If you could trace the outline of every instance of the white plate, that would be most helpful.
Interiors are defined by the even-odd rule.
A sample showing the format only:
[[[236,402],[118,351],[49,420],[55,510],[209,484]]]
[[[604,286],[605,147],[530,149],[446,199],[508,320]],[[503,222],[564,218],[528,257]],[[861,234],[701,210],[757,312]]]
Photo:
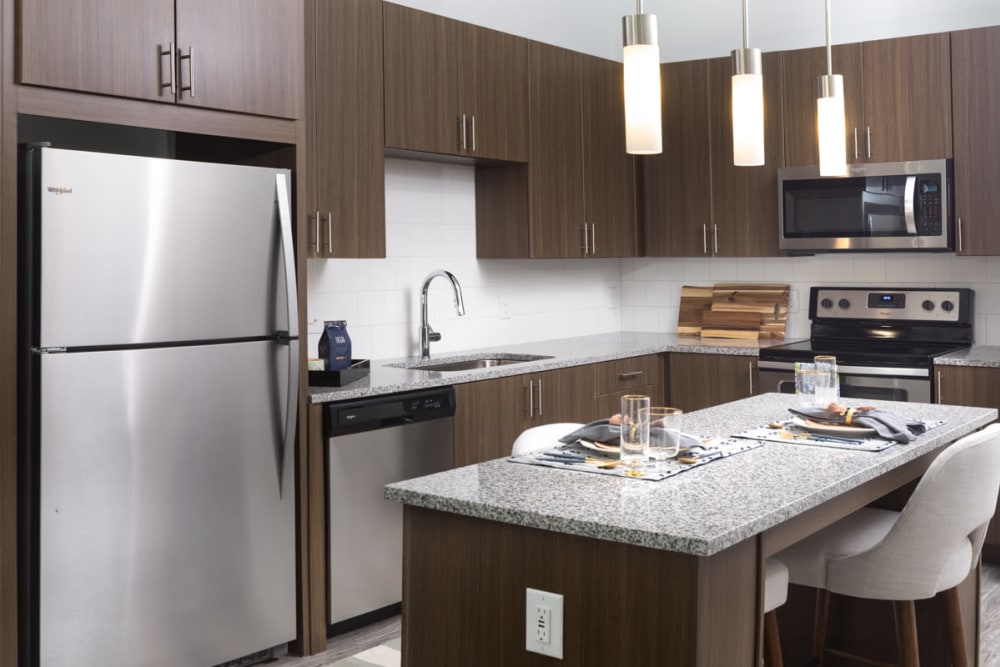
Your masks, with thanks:
[[[580,439],[579,443],[584,447],[591,450],[609,454],[619,454],[621,449],[617,446],[612,446],[601,443]]]
[[[861,438],[867,436],[876,434],[876,430],[870,427],[824,424],[810,420],[806,420],[796,416],[792,418],[792,423],[796,426],[819,434],[836,435],[848,437],[856,437]]]

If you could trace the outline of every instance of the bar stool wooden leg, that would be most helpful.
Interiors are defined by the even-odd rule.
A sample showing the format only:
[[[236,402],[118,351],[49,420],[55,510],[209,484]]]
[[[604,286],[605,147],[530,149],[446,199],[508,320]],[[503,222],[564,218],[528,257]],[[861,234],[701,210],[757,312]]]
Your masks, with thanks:
[[[817,590],[812,653],[816,661],[812,663],[818,667],[822,667],[824,663],[824,655],[826,647],[826,638],[829,616],[831,594],[828,590],[822,589]]]
[[[900,653],[900,667],[919,667],[919,654],[917,636],[915,605],[911,599],[904,601],[894,601],[894,607],[897,637]]]
[[[764,649],[765,665],[768,667],[783,667],[783,660],[776,611],[772,610],[764,615]]]
[[[958,591],[957,586],[941,593],[945,608],[945,612],[948,626],[949,641],[953,667],[968,667],[968,658]]]

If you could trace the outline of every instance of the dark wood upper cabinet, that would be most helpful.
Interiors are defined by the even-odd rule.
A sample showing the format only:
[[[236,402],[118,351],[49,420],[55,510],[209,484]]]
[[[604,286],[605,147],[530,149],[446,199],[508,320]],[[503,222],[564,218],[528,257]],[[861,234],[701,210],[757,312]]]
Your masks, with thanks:
[[[1000,26],[951,33],[953,127],[954,131],[954,211],[957,228],[956,251],[959,255],[1000,255],[1000,226],[997,222],[997,212],[1000,208],[1000,190],[996,186],[996,178],[1000,170],[1000,127],[997,122],[997,111],[1000,107],[1000,80],[995,72],[1000,60]]]
[[[711,143],[711,169],[712,225],[708,240],[709,249],[713,255],[730,257],[753,256],[778,256],[778,224],[777,169],[783,165],[782,92],[781,55],[777,52],[763,54],[764,109],[765,127],[765,165],[751,167],[733,166],[731,77],[733,72],[730,58],[709,59],[709,116]]]
[[[527,161],[527,40],[399,5],[384,3],[385,62],[385,143],[387,147],[424,152],[516,161]]]
[[[847,156],[850,163],[900,161],[951,157],[951,77],[948,33],[934,34],[840,45],[833,48],[833,72],[844,76]],[[818,165],[816,119],[817,77],[827,72],[825,47],[783,52],[786,159],[789,166]]]
[[[305,201],[299,208],[299,214],[307,219],[307,252],[309,257],[385,257],[385,211],[382,62],[382,3],[377,0],[307,0],[305,4],[306,18],[306,128],[303,146],[308,166]]]
[[[155,0],[139,3],[123,0],[25,0],[20,3],[20,83],[283,118],[299,117],[301,65],[302,8],[299,0]]]
[[[663,154],[642,157],[644,212],[645,256],[701,257],[709,254],[708,235],[711,224],[711,187],[708,72],[708,60],[696,60],[662,64],[661,69]]]
[[[581,143],[584,153],[584,203],[585,223],[590,225],[589,255],[596,257],[629,257],[638,255],[636,196],[636,158],[626,152],[623,95],[623,67],[621,62],[585,56],[582,62],[583,104],[583,132]]]

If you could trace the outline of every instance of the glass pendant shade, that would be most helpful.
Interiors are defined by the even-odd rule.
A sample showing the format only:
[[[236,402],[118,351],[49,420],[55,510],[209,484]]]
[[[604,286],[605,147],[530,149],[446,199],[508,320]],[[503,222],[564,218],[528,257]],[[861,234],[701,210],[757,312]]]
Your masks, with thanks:
[[[847,174],[846,151],[846,123],[843,90],[843,78],[840,74],[819,76],[821,92],[817,100],[817,121],[819,160],[819,171],[821,176],[842,176]]]
[[[641,13],[641,2],[640,13],[623,17],[624,114],[625,118],[626,152],[632,154],[658,154],[662,152],[661,98],[660,64],[656,30],[656,16]]]
[[[763,82],[760,65],[761,61],[759,49],[743,49],[733,51],[735,73],[732,77],[732,110],[734,166],[759,166],[765,164]]]

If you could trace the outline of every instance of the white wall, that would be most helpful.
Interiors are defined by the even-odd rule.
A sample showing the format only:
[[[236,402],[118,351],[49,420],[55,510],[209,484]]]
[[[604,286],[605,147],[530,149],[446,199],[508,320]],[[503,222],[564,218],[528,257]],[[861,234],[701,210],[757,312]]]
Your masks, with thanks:
[[[681,285],[733,281],[789,283],[793,289],[789,336],[808,336],[808,288],[812,285],[846,284],[896,286],[916,284],[969,286],[976,289],[976,342],[1000,345],[1000,258],[958,258],[950,254],[880,254],[757,259],[476,260],[474,178],[472,167],[387,159],[387,259],[377,260],[309,260],[308,273],[309,348],[315,355],[322,319],[347,319],[356,357],[380,359],[418,354],[419,290],[422,279],[433,269],[444,268],[456,273],[464,288],[468,316],[456,318],[444,280],[434,280],[430,304],[430,321],[444,338],[431,346],[434,353],[620,330],[674,331]],[[402,0],[404,4],[586,52],[617,58],[620,50],[620,17],[636,8],[632,2],[506,0],[499,2],[456,0]],[[834,42],[847,42],[1000,23],[1000,1],[838,0],[832,3]],[[739,0],[703,0],[693,3],[646,0],[645,11],[659,14],[663,60],[681,60],[727,54],[741,40]],[[818,45],[823,42],[823,0],[756,0],[751,3],[751,45],[770,50]],[[506,303],[509,317],[501,317],[501,302]]]

